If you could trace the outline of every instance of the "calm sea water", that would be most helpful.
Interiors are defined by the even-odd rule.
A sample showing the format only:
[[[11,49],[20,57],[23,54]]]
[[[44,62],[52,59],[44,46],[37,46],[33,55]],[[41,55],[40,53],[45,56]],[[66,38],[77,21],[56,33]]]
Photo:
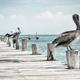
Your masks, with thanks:
[[[31,48],[32,44],[36,44],[37,46],[38,53],[45,54],[47,54],[47,44],[52,42],[56,37],[59,37],[56,35],[38,35],[38,38],[40,39],[36,39],[36,35],[29,35],[30,41],[28,38],[28,50],[31,51]],[[55,49],[55,57],[57,60],[65,62],[66,60],[66,48],[64,47],[59,47]],[[78,40],[74,41],[72,45],[71,45],[73,49],[75,49],[80,50],[80,40],[76,41]],[[21,36],[21,38],[27,37],[25,36]]]

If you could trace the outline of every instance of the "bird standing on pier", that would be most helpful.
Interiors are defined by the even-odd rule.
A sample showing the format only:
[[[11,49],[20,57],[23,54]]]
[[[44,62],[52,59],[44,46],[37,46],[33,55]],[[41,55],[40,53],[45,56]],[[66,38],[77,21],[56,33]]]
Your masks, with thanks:
[[[18,26],[17,30],[18,28],[18,31],[13,33],[12,36],[13,34],[13,48],[16,43],[16,47],[18,44],[18,47],[15,48],[18,49],[19,48],[19,43],[18,42],[19,36],[21,32],[20,28]]]
[[[18,38],[19,34],[20,36],[21,31],[19,27],[18,28],[17,27],[18,31],[13,33],[12,36]]]
[[[4,37],[7,37],[5,36],[10,37],[13,35],[8,33],[7,34],[6,33]]]
[[[67,47],[67,50],[72,50],[71,45],[70,47],[70,43],[76,39],[76,38],[80,36],[80,29],[79,16],[78,14],[74,14],[72,17],[77,27],[76,30],[68,31],[64,32],[61,34],[60,34],[58,38],[56,38],[53,42],[52,40],[52,44],[54,45],[54,47],[62,46]]]
[[[4,35],[5,39],[7,36],[7,43],[9,47],[11,46],[10,39],[11,36],[14,36],[10,33],[8,33]]]

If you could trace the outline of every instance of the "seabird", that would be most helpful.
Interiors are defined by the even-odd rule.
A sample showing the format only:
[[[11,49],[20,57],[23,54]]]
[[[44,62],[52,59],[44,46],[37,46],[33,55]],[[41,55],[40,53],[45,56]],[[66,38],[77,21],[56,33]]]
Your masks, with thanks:
[[[13,38],[16,37],[18,37],[21,32],[20,28],[18,26],[18,29],[17,27],[18,31],[12,34]]]
[[[58,36],[60,37],[57,37],[53,42],[52,40],[52,44],[54,45],[54,47],[62,46],[67,47],[67,50],[72,50],[71,45],[70,47],[70,43],[76,39],[78,36],[79,38],[80,33],[80,29],[79,16],[78,14],[74,14],[72,17],[74,22],[75,22],[76,26],[77,26],[76,30],[69,31],[63,32],[63,33]]]
[[[5,36],[10,37],[13,35],[8,33],[6,34],[5,35]]]
[[[10,33],[5,34],[5,36],[9,37],[13,36],[14,37],[20,34],[21,32],[19,26],[18,29],[17,27],[18,31],[14,33],[8,34]]]

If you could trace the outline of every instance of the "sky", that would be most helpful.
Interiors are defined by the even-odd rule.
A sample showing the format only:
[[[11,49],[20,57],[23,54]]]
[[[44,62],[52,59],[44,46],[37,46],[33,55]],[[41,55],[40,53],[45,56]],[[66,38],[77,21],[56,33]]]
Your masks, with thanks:
[[[21,31],[21,34],[27,34],[25,35],[32,34],[36,34],[36,32],[39,34],[59,34],[65,31],[73,30],[76,29],[76,26],[73,21],[72,16],[74,14],[80,14],[80,0],[0,0],[0,34],[4,34],[9,33],[12,31],[14,32],[17,31],[17,27],[20,27]]]

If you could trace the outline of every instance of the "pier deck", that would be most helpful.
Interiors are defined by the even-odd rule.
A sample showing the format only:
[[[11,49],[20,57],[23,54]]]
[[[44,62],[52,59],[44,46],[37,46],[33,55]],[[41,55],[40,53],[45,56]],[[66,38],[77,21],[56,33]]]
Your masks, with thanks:
[[[46,55],[31,55],[31,52],[30,51],[26,51],[16,50],[14,48],[10,47],[7,46],[6,43],[0,42],[0,80],[80,80],[80,69],[65,69],[68,67],[62,63],[58,61],[46,61]]]

